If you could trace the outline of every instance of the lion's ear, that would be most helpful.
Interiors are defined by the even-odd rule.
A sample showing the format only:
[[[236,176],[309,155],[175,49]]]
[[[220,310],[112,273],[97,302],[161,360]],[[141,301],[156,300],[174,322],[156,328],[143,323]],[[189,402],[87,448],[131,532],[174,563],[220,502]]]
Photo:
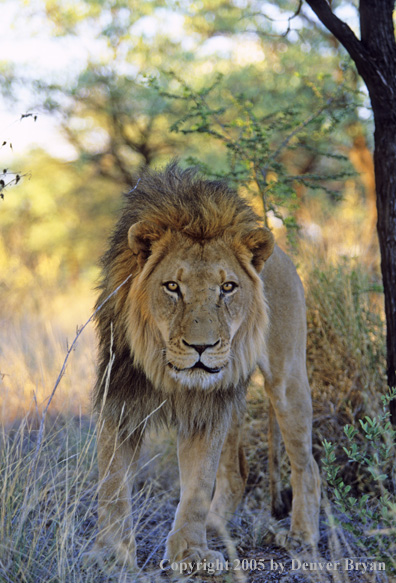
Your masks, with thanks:
[[[145,221],[139,221],[130,227],[128,233],[128,244],[133,254],[137,256],[137,261],[140,268],[143,268],[144,265],[151,253],[151,249],[153,242],[159,239],[163,233],[160,227],[156,224]]]
[[[271,231],[267,228],[259,228],[252,231],[247,235],[245,237],[243,242],[248,247],[252,254],[252,264],[258,273],[260,273],[263,267],[265,262],[271,255],[274,247],[274,238]]]

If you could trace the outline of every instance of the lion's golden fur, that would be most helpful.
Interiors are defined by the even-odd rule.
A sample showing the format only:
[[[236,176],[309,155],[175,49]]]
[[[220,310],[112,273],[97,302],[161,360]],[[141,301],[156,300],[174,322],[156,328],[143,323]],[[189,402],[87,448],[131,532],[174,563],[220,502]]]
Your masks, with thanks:
[[[126,195],[124,208],[102,263],[103,272],[99,305],[132,273],[132,278],[112,297],[108,300],[97,314],[96,319],[100,342],[100,363],[95,395],[95,407],[98,412],[104,405],[105,413],[119,423],[121,416],[130,431],[147,416],[154,423],[176,421],[188,431],[199,429],[206,425],[215,423],[219,415],[229,415],[234,404],[238,410],[243,406],[246,384],[260,354],[265,353],[265,333],[268,321],[267,309],[259,276],[254,266],[256,246],[263,245],[263,241],[255,238],[261,222],[249,205],[231,189],[221,182],[201,180],[192,169],[183,171],[173,163],[163,172],[146,171],[135,188]],[[222,254],[236,256],[250,287],[245,300],[249,307],[246,316],[233,341],[233,360],[221,382],[210,391],[188,391],[164,378],[163,344],[157,324],[151,312],[150,300],[153,272],[164,256],[171,256],[186,237],[192,246],[208,244],[212,241],[220,241]],[[106,371],[112,357],[114,360],[107,385],[106,402],[103,406]],[[273,245],[272,235],[268,232],[266,243],[270,255]],[[134,246],[131,250],[128,234],[134,224]],[[155,253],[151,254],[145,248],[156,242]],[[166,405],[149,417],[166,399]]]
[[[174,422],[178,428],[178,457],[181,486],[181,497],[171,531],[167,537],[165,557],[171,561],[225,561],[220,552],[208,548],[206,529],[209,525],[224,533],[224,525],[235,510],[244,491],[246,472],[240,430],[249,376],[257,365],[261,368],[270,402],[270,477],[272,505],[277,514],[284,512],[278,459],[280,431],[291,463],[293,498],[290,533],[278,539],[284,545],[317,544],[320,495],[319,471],[312,455],[312,405],[305,361],[306,330],[304,294],[301,282],[291,260],[274,244],[272,234],[260,225],[260,221],[248,204],[224,183],[201,180],[193,170],[183,171],[174,163],[161,172],[145,171],[135,189],[126,195],[124,208],[103,261],[101,290],[96,317],[99,339],[99,370],[94,396],[95,410],[101,414],[98,430],[99,501],[98,508],[98,534],[93,552],[107,556],[110,549],[121,564],[136,565],[136,544],[132,534],[130,486],[136,466],[141,438],[146,426]]]

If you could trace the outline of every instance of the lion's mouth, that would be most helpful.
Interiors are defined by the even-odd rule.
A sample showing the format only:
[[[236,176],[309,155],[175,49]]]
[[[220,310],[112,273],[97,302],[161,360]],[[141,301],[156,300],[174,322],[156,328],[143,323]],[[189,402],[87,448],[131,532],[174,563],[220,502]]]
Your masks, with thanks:
[[[211,368],[207,366],[200,361],[199,360],[196,364],[191,367],[180,369],[171,363],[168,363],[168,367],[169,366],[174,370],[178,372],[183,372],[195,370],[199,369],[212,374],[219,373],[221,370],[221,368]]]

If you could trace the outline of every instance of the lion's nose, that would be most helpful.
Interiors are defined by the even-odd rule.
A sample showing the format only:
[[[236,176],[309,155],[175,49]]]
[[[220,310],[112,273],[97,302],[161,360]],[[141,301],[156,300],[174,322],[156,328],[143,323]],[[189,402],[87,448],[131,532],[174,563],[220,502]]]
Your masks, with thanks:
[[[220,339],[213,344],[191,344],[187,342],[183,339],[183,343],[187,346],[194,348],[198,353],[200,356],[206,349],[211,348],[216,346],[220,343]]]

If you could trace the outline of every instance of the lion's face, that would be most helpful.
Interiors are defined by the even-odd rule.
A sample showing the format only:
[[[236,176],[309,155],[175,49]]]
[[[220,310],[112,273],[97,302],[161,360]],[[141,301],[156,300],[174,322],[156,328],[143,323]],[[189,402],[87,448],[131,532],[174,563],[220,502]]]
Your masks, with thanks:
[[[158,265],[151,278],[150,309],[160,331],[165,351],[167,374],[180,383],[190,386],[210,387],[221,379],[230,363],[232,356],[232,342],[244,319],[246,302],[252,290],[237,260],[228,252],[221,241],[213,241],[202,245],[198,243],[193,244],[185,239],[177,250],[164,258]]]
[[[242,377],[247,378],[256,364],[258,355],[265,348],[266,310],[262,286],[257,270],[252,265],[252,253],[243,245],[235,246],[221,238],[197,242],[179,233],[167,233],[152,244],[151,253],[142,260],[142,270],[131,286],[128,319],[130,342],[135,361],[140,364],[154,384],[169,391],[178,388],[193,388],[210,390],[235,384]]]

